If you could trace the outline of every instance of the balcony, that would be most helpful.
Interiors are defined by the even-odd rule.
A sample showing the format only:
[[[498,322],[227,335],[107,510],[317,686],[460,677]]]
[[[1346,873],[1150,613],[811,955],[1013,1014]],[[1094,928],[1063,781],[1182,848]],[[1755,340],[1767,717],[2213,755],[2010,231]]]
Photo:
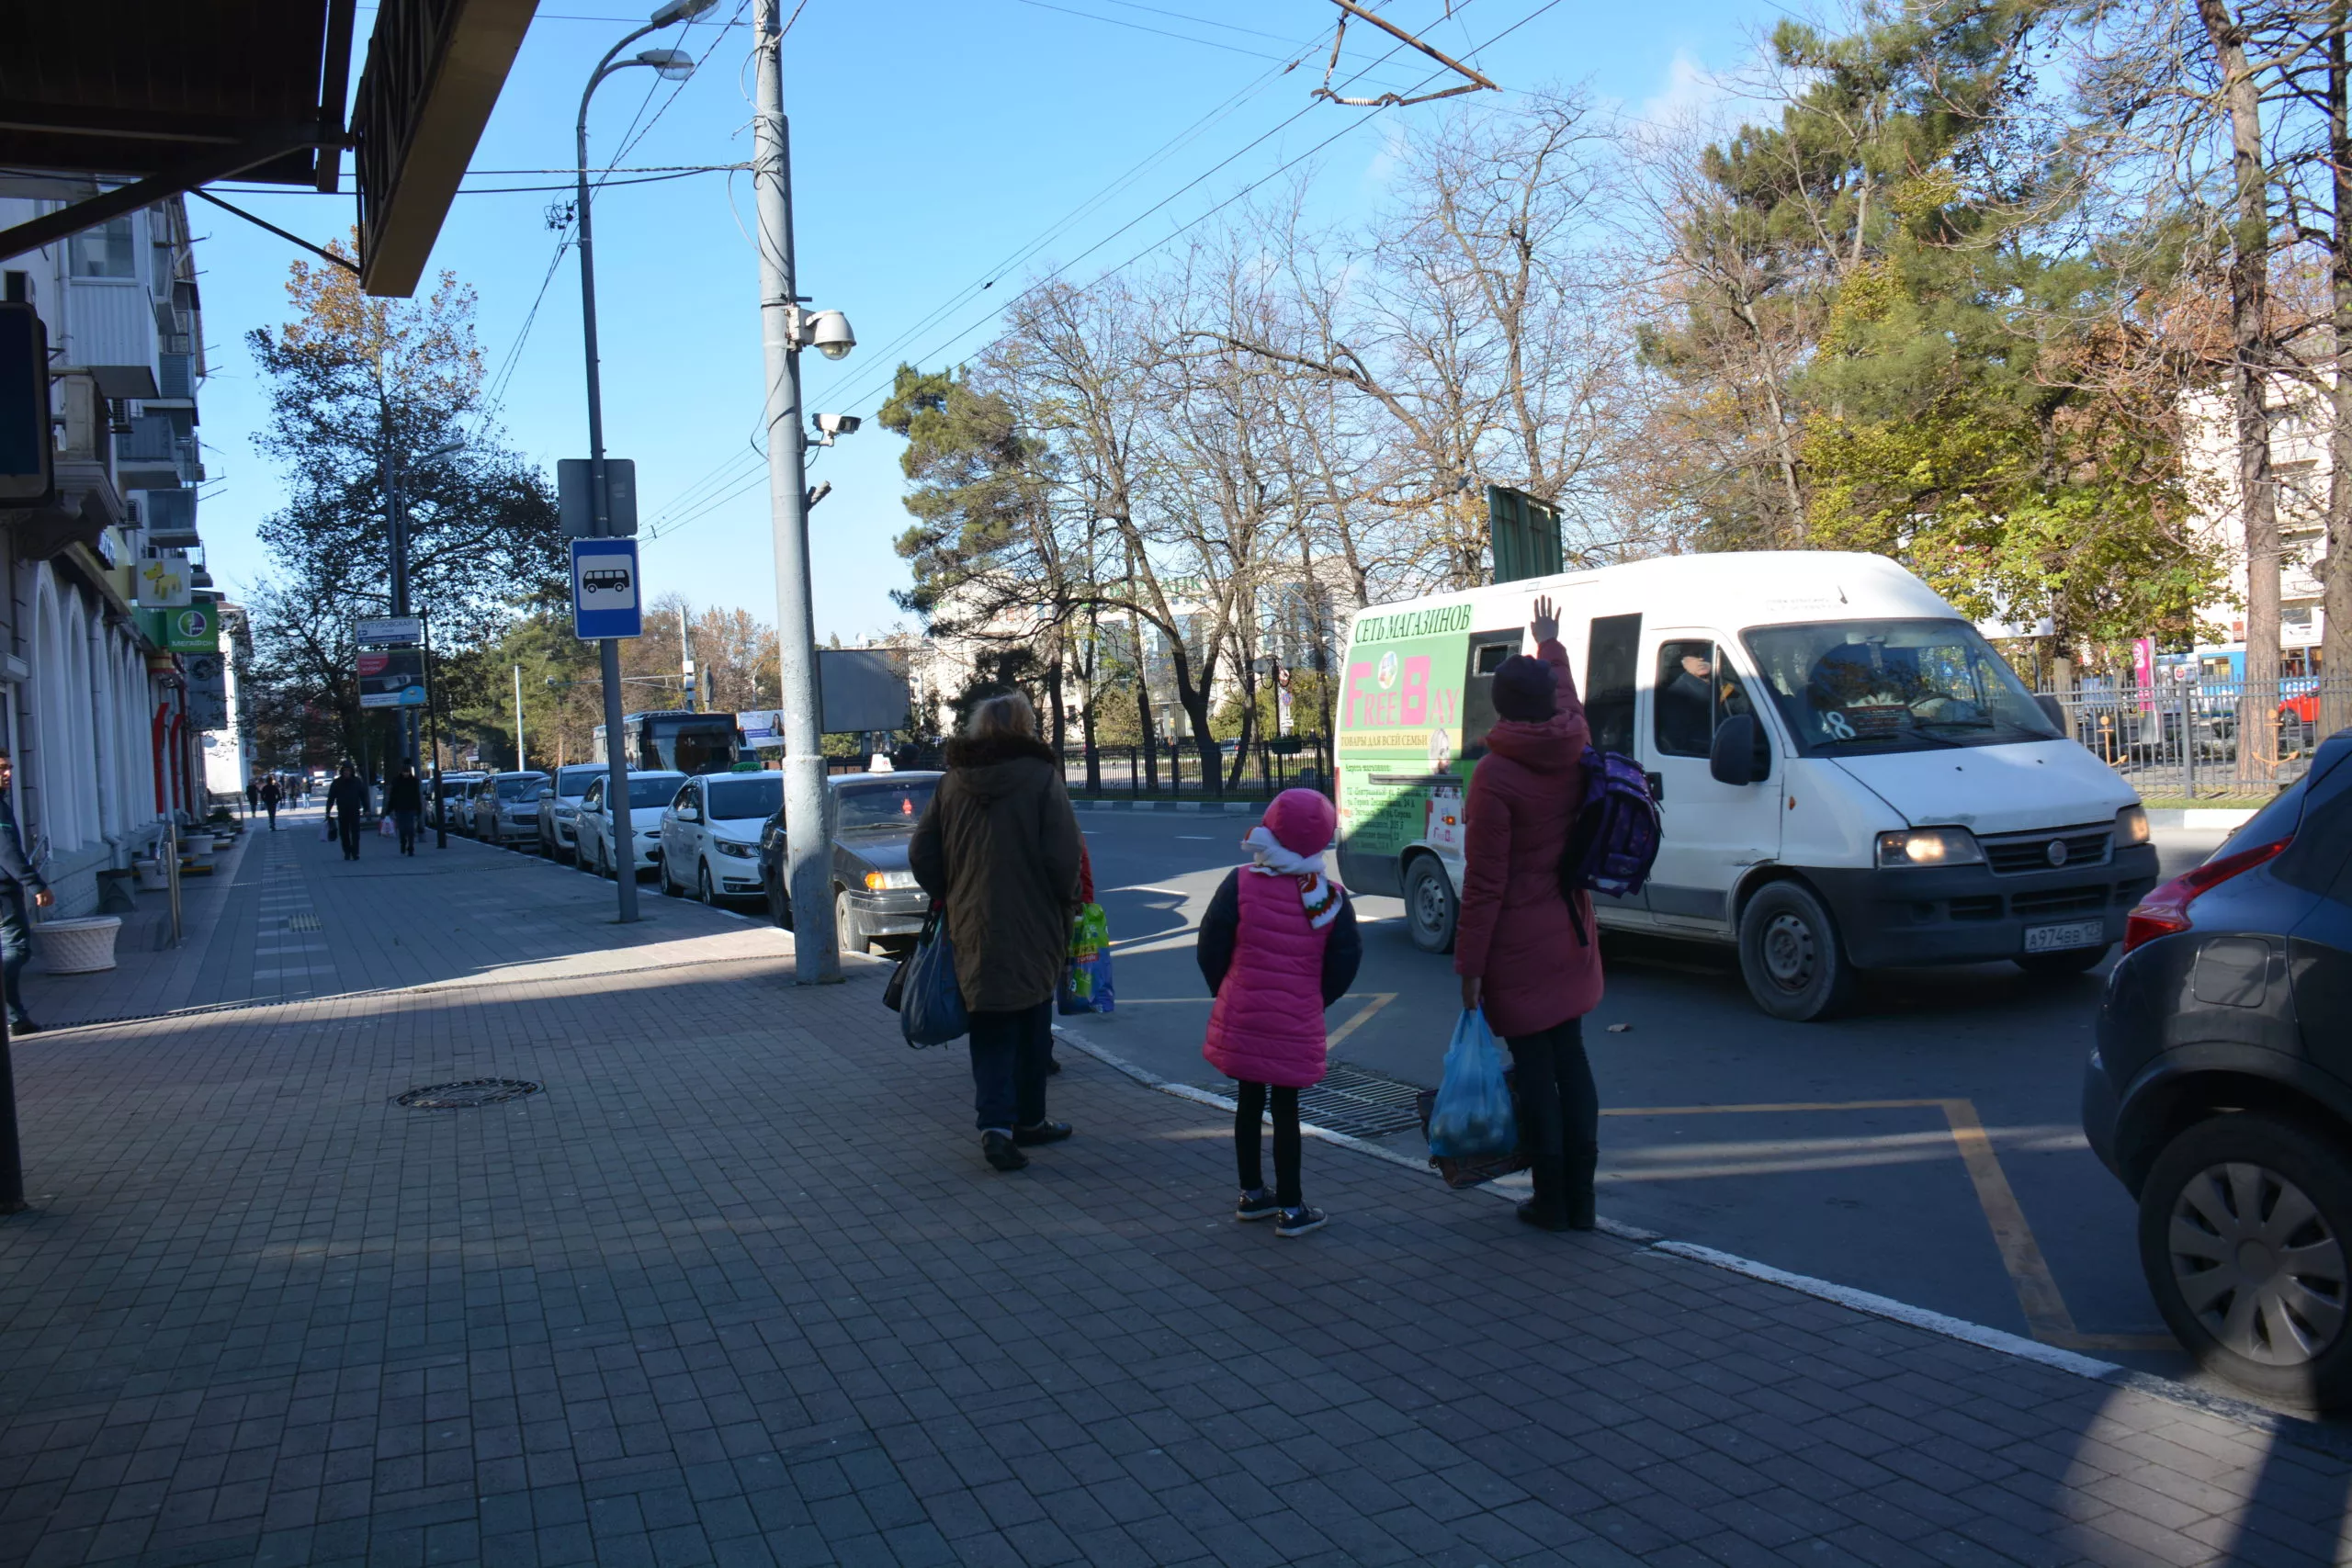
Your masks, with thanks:
[[[157,347],[155,327],[150,295],[137,281],[77,278],[70,281],[66,292],[66,333],[62,356],[52,367],[62,369],[119,366],[154,366]]]
[[[201,544],[196,523],[196,491],[192,489],[149,489],[141,497],[141,512],[148,546],[161,549],[190,548]]]

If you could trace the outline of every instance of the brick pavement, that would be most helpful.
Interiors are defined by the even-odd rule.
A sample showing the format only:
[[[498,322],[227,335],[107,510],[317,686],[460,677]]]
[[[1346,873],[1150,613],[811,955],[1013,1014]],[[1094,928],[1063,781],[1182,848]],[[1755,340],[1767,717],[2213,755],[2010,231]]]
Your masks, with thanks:
[[[1501,1205],[1345,1151],[1309,1145],[1308,1186],[1334,1224],[1295,1244],[1230,1222],[1229,1146],[1218,1116],[1073,1055],[1054,1096],[1080,1135],[1006,1178],[978,1161],[959,1053],[906,1051],[876,1004],[880,964],[821,993],[792,988],[780,937],[692,910],[664,921],[662,954],[560,946],[552,923],[508,969],[31,1038],[17,1057],[34,1212],[0,1224],[0,1562],[1199,1564],[2308,1563],[2344,1560],[2348,1463],[2296,1435],[2021,1361],[1615,1238],[1529,1233]],[[374,930],[449,931],[514,908],[529,884],[479,852],[469,872],[368,881]],[[389,1103],[408,1087],[481,1075],[538,1079],[544,1092],[496,1108],[428,1113]],[[405,960],[356,941],[327,947],[342,988]],[[313,907],[363,896],[332,862],[306,860]]]

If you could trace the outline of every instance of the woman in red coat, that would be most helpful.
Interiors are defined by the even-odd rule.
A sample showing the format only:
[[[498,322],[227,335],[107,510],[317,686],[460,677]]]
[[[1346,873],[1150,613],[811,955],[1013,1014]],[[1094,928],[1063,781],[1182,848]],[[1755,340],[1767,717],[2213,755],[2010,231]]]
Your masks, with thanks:
[[[1582,756],[1590,732],[1561,643],[1553,603],[1541,597],[1531,624],[1538,656],[1516,655],[1503,662],[1492,680],[1497,721],[1485,738],[1488,751],[1476,765],[1466,801],[1465,865],[1456,934],[1455,964],[1465,1009],[1483,1008],[1490,1028],[1510,1045],[1524,1122],[1521,1143],[1532,1156],[1534,1197],[1519,1207],[1520,1219],[1549,1230],[1590,1229],[1593,1224],[1599,1099],[1581,1039],[1581,1018],[1598,1004],[1603,985],[1598,949],[1579,933],[1560,885],[1559,866],[1583,787]],[[1589,898],[1578,893],[1583,931],[1594,930]]]

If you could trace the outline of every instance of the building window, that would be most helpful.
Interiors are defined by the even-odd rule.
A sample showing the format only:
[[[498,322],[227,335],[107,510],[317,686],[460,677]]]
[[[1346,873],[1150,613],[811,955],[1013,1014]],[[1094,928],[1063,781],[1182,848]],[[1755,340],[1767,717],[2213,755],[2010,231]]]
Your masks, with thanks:
[[[72,274],[76,278],[134,278],[136,274],[131,217],[123,215],[73,236],[71,243]]]

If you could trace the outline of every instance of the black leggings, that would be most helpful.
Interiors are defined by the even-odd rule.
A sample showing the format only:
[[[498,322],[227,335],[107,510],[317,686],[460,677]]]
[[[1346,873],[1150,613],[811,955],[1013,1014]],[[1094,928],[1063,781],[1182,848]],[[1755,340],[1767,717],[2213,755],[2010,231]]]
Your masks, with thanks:
[[[1302,1206],[1300,1184],[1301,1147],[1298,1089],[1241,1080],[1238,1085],[1235,1131],[1239,1183],[1245,1192],[1259,1190],[1263,1185],[1261,1154],[1261,1125],[1271,1092],[1273,1121],[1273,1148],[1277,1201],[1286,1209]]]
[[[1530,1157],[1535,1205],[1549,1215],[1588,1227],[1592,1222],[1599,1110],[1597,1090],[1581,1038],[1581,1018],[1575,1018],[1534,1034],[1509,1037],[1522,1115],[1521,1145]]]

